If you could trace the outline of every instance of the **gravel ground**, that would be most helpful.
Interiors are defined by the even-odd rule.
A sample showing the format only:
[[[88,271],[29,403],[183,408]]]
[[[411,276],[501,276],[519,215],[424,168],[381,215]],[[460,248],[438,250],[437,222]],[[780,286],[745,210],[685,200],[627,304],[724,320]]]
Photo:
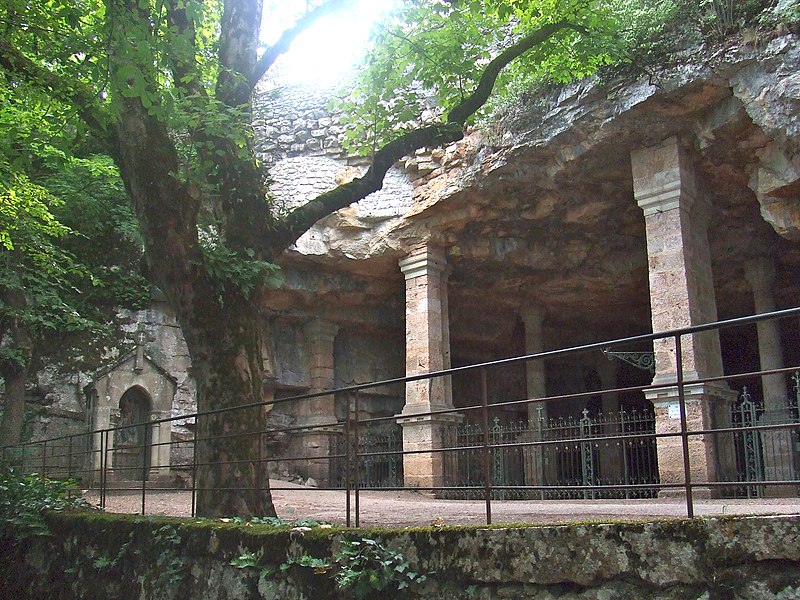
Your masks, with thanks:
[[[686,505],[683,499],[641,499],[637,500],[600,500],[594,501],[560,500],[537,501],[527,500],[507,501],[493,500],[491,506],[493,523],[563,523],[577,521],[640,520],[686,516]],[[403,526],[485,524],[485,502],[481,500],[452,500],[436,499],[422,493],[372,490],[360,492],[359,503],[360,526]],[[279,516],[288,519],[312,518],[344,525],[346,517],[346,492],[319,490],[282,481],[271,481],[273,499]],[[695,516],[768,514],[800,515],[800,498],[767,498],[750,500],[717,500],[699,499],[694,502]],[[145,505],[147,515],[191,516],[191,491],[148,490]],[[137,513],[141,511],[141,492],[109,490],[106,500],[106,512]],[[98,491],[86,491],[83,497],[94,504],[100,503]],[[355,507],[355,495],[351,491],[351,506]]]

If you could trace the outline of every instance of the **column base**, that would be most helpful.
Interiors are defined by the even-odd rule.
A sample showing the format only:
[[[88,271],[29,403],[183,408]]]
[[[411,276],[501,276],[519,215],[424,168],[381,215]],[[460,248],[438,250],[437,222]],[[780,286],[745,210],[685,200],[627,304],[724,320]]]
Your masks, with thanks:
[[[463,417],[457,414],[412,416],[414,413],[397,415],[397,422],[403,427],[403,479],[405,487],[430,488],[441,487],[446,484],[446,452],[420,452],[424,450],[438,450],[446,447],[446,441],[450,431],[454,430]],[[428,412],[437,408],[426,408],[417,412]]]
[[[688,440],[690,473],[692,483],[735,481],[736,467],[732,433],[720,434],[690,435]],[[711,430],[730,426],[730,406],[738,395],[724,383],[715,382],[711,383],[687,383],[684,387],[687,431]],[[656,422],[656,434],[680,433],[680,407],[678,389],[675,385],[646,391],[646,398],[654,402]],[[671,437],[658,437],[657,442],[658,466],[661,483],[684,483],[685,476],[682,438],[678,435]]]
[[[342,435],[343,427],[338,425],[330,425],[301,431],[294,433],[290,448],[291,456],[302,457],[306,460],[293,460],[287,464],[289,471],[301,476],[307,482],[311,480],[310,484],[324,487],[333,484],[334,475],[333,471],[335,467],[332,463],[331,455],[336,453],[336,441]]]

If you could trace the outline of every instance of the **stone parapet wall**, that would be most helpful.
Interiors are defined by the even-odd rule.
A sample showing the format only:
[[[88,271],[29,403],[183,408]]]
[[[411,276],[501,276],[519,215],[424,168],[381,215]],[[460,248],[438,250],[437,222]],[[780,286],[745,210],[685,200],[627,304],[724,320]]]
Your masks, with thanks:
[[[316,599],[348,597],[336,590],[329,571],[298,566],[306,556],[329,562],[341,551],[341,541],[367,538],[402,555],[413,572],[429,574],[426,583],[401,592],[402,597],[440,598],[595,599],[649,598],[654,599],[787,599],[800,597],[800,517],[746,517],[635,523],[586,524],[503,528],[436,528],[397,530],[274,528],[213,522],[106,515],[52,514],[47,518],[54,537],[22,541],[2,540],[4,550],[0,555],[0,587],[9,597],[44,598],[215,598]],[[248,554],[257,557],[257,565],[238,568],[230,563]],[[388,589],[379,597],[401,597]],[[288,561],[295,565],[280,570]]]
[[[253,126],[256,139],[256,149],[259,156],[268,167],[278,160],[289,157],[304,156],[328,156],[343,159],[347,158],[342,146],[345,127],[338,122],[338,116],[328,107],[334,96],[336,89],[315,87],[308,85],[290,85],[257,94],[253,104]]]
[[[360,175],[366,170],[367,160],[347,152],[343,147],[346,126],[330,105],[336,94],[337,88],[319,88],[308,85],[291,85],[258,94],[253,104],[253,125],[256,151],[268,173],[270,191],[273,195],[275,211],[281,214],[306,203],[321,194]],[[408,171],[396,165],[387,174],[382,189],[319,223],[301,237],[293,248],[302,255],[321,256],[347,260],[368,258],[386,253],[398,252],[390,242],[375,242],[384,236],[381,225],[401,219],[413,205],[411,184]]]

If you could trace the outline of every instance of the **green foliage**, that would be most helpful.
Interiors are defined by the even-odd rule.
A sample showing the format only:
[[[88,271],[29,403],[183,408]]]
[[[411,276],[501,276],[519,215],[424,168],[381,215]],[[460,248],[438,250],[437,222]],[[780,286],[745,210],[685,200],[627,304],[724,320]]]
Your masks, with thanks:
[[[657,63],[669,63],[677,51],[701,42],[716,42],[747,27],[776,27],[779,21],[791,23],[790,8],[777,13],[778,0],[564,0],[464,0],[457,2],[430,0],[426,2],[404,3],[391,22],[379,25],[354,86],[332,104],[342,113],[348,126],[344,144],[349,151],[370,155],[381,143],[414,126],[446,118],[447,112],[474,90],[486,64],[515,41],[550,23],[564,22],[570,25],[509,64],[501,73],[491,98],[475,119],[483,121],[530,89],[580,79],[610,66],[645,73]],[[800,16],[798,4],[787,3],[795,12],[795,22]]]
[[[206,269],[210,277],[214,279],[219,297],[221,302],[226,288],[231,286],[239,289],[244,296],[248,297],[257,286],[264,285],[275,287],[279,286],[283,281],[279,266],[270,262],[256,259],[253,249],[248,249],[243,256],[226,246],[215,229],[209,228],[201,238]]]
[[[42,346],[43,337],[58,337],[56,346],[63,345],[65,334],[88,332],[97,344],[107,343],[113,333],[109,322],[116,306],[136,308],[149,299],[149,287],[139,267],[144,248],[117,169],[108,155],[90,153],[94,141],[83,132],[74,110],[34,86],[4,78],[0,80],[0,125],[4,131],[0,144],[0,336],[13,323],[18,334],[5,337],[0,359],[24,367],[33,352],[30,343],[18,337],[22,329],[35,346]],[[11,21],[27,27],[29,15],[15,12],[23,7],[12,1],[4,6]],[[48,27],[47,19],[32,27]],[[30,13],[38,14],[33,5]]]
[[[621,53],[615,67],[634,72],[648,72],[657,65],[671,65],[682,60],[679,51],[704,43],[718,43],[743,31],[770,30],[778,27],[783,23],[791,23],[791,18],[778,9],[779,2],[775,0],[657,0],[650,2],[640,2],[636,0],[612,0],[613,11],[616,16]],[[734,37],[735,42],[742,39]]]
[[[32,536],[50,535],[42,513],[51,510],[84,509],[93,508],[82,499],[71,497],[71,493],[78,487],[74,480],[56,480],[35,475],[23,475],[14,468],[0,467],[0,536],[12,535],[19,539]]]
[[[370,152],[399,131],[421,123],[437,121],[474,91],[486,65],[506,47],[543,27],[557,23],[569,24],[511,63],[501,74],[495,90],[501,93],[512,81],[529,80],[567,81],[588,75],[612,60],[617,49],[613,35],[615,23],[609,1],[563,0],[518,1],[514,0],[475,0],[448,3],[433,1],[406,4],[396,15],[393,22],[381,26],[377,31],[354,89],[336,105],[347,116],[351,126],[344,141],[350,151]]]
[[[233,517],[225,520],[225,522],[231,522],[236,524],[249,525],[266,525],[274,527],[330,527],[330,523],[324,521],[320,521],[312,518],[306,518],[294,520],[288,520],[277,517],[268,516],[264,517],[255,516],[247,519],[240,517]]]
[[[335,557],[337,567],[335,577],[338,588],[348,592],[360,600],[375,596],[377,592],[400,591],[422,583],[426,580],[426,575],[418,573],[412,569],[407,559],[401,554],[370,538],[364,538],[360,540],[343,541]]]
[[[263,549],[257,552],[245,551],[230,561],[230,565],[240,569],[257,569],[262,576],[270,578],[279,577],[291,577],[295,569],[334,580],[340,597],[362,600],[379,597],[383,594],[403,592],[407,594],[416,586],[425,582],[428,575],[418,573],[412,568],[408,560],[400,553],[371,538],[364,538],[357,540],[343,540],[331,561],[306,554],[288,557],[278,567],[263,562],[264,553]]]
[[[72,565],[66,572],[76,574],[84,570],[114,574],[124,578],[130,576],[126,570],[130,561],[125,559],[136,557],[147,557],[147,569],[138,573],[137,579],[143,593],[148,598],[169,598],[180,597],[180,586],[188,574],[187,568],[188,562],[182,551],[183,540],[175,527],[171,525],[163,525],[153,532],[151,541],[144,544],[137,539],[135,531],[131,531],[127,540],[110,554],[100,553],[94,548],[88,547],[74,556]],[[74,590],[77,595],[86,590]],[[139,562],[140,558],[131,562]]]
[[[24,174],[18,174],[12,177],[11,185],[0,192],[0,245],[9,251],[30,252],[32,260],[42,266],[46,266],[49,248],[41,248],[45,241],[59,238],[69,233],[69,229],[56,220],[50,211],[50,205],[56,205],[57,201],[48,194],[47,190],[30,182]]]
[[[9,187],[0,186],[0,239],[4,248],[0,267],[0,322],[13,322],[32,330],[48,329],[69,332],[84,330],[91,326],[91,322],[81,315],[73,302],[79,295],[78,286],[80,281],[88,277],[88,271],[73,254],[60,245],[61,239],[75,233],[57,220],[51,211],[60,205],[60,201],[41,186],[31,181],[23,173],[12,176]],[[22,364],[26,358],[23,351],[12,341],[6,341],[0,349],[0,359]]]
[[[263,550],[256,553],[245,551],[240,555],[231,560],[230,565],[240,569],[251,568],[255,568],[259,563],[263,555]]]
[[[76,234],[63,239],[62,246],[79,259],[89,275],[80,288],[82,301],[81,312],[99,323],[107,320],[110,310],[121,306],[133,309],[146,305],[150,297],[150,285],[143,274],[142,265],[144,247],[137,220],[132,210],[117,168],[108,155],[90,155],[82,158],[73,157],[61,170],[44,173],[40,176],[41,184],[60,199],[59,205],[52,210],[57,219]]]
[[[143,249],[137,226],[115,167],[105,155],[64,161],[58,172],[42,169],[34,183],[24,172],[11,174],[7,187],[0,183],[0,293],[0,323],[15,323],[24,328],[36,343],[49,336],[59,336],[58,343],[65,342],[64,334],[90,333],[96,344],[108,343],[114,333],[110,321],[117,307],[138,308],[149,300],[149,285],[141,271],[140,265]],[[8,340],[0,350],[0,358],[23,365],[29,356],[12,340]]]
[[[188,560],[182,553],[182,540],[176,529],[170,525],[166,525],[157,529],[153,537],[156,559],[151,568],[139,576],[139,581],[145,591],[149,591],[148,597],[154,597],[157,592],[169,592],[165,596],[169,597],[177,596],[182,582],[187,575]]]

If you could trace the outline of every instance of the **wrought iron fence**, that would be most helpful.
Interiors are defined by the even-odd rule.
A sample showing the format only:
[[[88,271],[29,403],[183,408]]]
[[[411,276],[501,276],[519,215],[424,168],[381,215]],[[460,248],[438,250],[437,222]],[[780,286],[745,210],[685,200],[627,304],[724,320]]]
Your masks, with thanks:
[[[646,498],[673,492],[685,497],[687,516],[694,516],[694,490],[715,495],[730,493],[748,496],[797,494],[800,421],[797,413],[800,365],[685,381],[683,367],[684,337],[722,328],[752,324],[762,320],[800,316],[800,307],[763,315],[524,356],[270,401],[229,409],[173,417],[0,448],[0,460],[26,472],[55,477],[73,477],[97,491],[104,507],[110,493],[141,494],[141,513],[147,512],[148,496],[158,486],[181,487],[191,493],[191,513],[200,494],[217,494],[231,489],[200,484],[202,471],[224,463],[204,463],[196,451],[203,445],[223,446],[246,438],[257,439],[258,454],[224,464],[233,468],[256,468],[279,463],[324,465],[327,479],[316,488],[278,484],[278,488],[306,493],[342,488],[346,499],[346,524],[359,524],[359,494],[365,489],[398,491],[411,488],[440,496],[482,499],[487,523],[492,521],[492,501],[535,498],[544,499]],[[663,391],[669,402],[659,400],[654,409],[625,407],[618,413],[596,414],[586,410],[571,417],[547,418],[540,411],[534,420],[510,421],[492,418],[500,414],[537,414],[537,407],[586,405],[599,391],[517,399],[488,396],[487,372],[513,364],[562,358],[670,340],[677,370],[673,380],[662,383],[601,390],[603,394],[623,396],[633,393],[657,398]],[[366,390],[470,373],[480,373],[480,404],[412,414],[399,419],[405,428],[409,420],[435,431],[424,444],[401,433],[397,417],[360,418],[359,394]],[[348,419],[316,428],[285,425],[205,438],[184,426],[234,410],[250,411],[287,402],[295,403],[336,393],[348,398]],[[765,409],[746,391],[732,410],[725,409],[719,418],[698,420],[698,391],[711,383],[719,387],[768,376],[794,375],[794,399],[782,407]],[[310,444],[294,455],[277,457],[263,453],[268,441],[312,432],[329,445]],[[169,442],[154,434],[160,428],[181,425],[183,433]],[[719,449],[728,444],[734,475],[727,477]],[[408,474],[423,463],[429,467],[429,477],[411,482]],[[675,463],[670,477],[664,478],[662,455]],[[267,492],[267,483],[259,479],[246,489]],[[125,434],[139,432],[134,440]]]
[[[735,488],[735,494],[749,498],[763,497],[768,489],[761,482],[777,479],[790,480],[797,479],[800,474],[800,429],[794,428],[759,430],[755,428],[759,425],[800,425],[798,410],[800,402],[800,371],[792,373],[791,380],[793,393],[780,408],[765,408],[763,400],[755,400],[745,385],[738,399],[732,406],[732,425],[742,430],[734,434],[737,481],[748,484]],[[785,490],[790,494],[797,495],[797,488]]]
[[[350,436],[348,441],[344,434],[336,436],[331,447],[331,453],[329,481],[332,487],[344,489],[346,484],[347,455],[363,457],[358,462],[358,480],[362,489],[373,489],[402,487],[403,468],[402,463],[402,432],[400,426],[393,423],[382,423],[358,433],[356,450],[356,436]],[[350,464],[352,482],[356,480],[354,466]],[[350,447],[347,452],[345,446],[349,440]]]
[[[655,420],[654,411],[630,409],[608,414],[600,413],[591,417],[585,408],[580,418],[568,417],[545,419],[540,409],[539,419],[502,424],[499,417],[494,417],[489,432],[491,448],[491,487],[499,487],[492,497],[500,499],[582,499],[655,497],[657,489],[643,486],[659,483],[656,456]],[[448,449],[445,475],[446,483],[458,489],[449,496],[465,498],[482,497],[485,484],[481,452],[483,435],[481,423],[467,422],[451,429],[444,447]],[[526,489],[526,486],[541,486],[536,490]],[[608,486],[638,486],[623,489]],[[526,445],[534,441],[539,445]]]

